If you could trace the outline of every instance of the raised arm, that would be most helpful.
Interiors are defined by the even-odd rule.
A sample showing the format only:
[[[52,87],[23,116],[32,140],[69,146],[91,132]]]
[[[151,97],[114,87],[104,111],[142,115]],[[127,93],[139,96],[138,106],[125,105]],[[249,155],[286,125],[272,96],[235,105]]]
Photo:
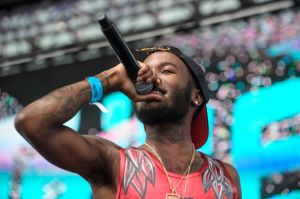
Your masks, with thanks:
[[[90,181],[99,180],[92,176],[98,176],[101,180],[101,175],[115,175],[116,168],[119,164],[119,159],[118,146],[107,140],[93,136],[82,136],[65,126],[63,124],[75,115],[80,110],[82,106],[89,102],[91,95],[91,90],[88,81],[85,80],[60,88],[43,97],[30,104],[17,114],[15,121],[15,126],[18,132],[43,156],[50,162],[62,168],[79,174]],[[152,100],[159,100],[156,95],[150,94],[145,96],[141,96],[136,93],[133,84],[129,79],[123,66],[121,64],[95,76],[100,79],[103,87],[103,91],[107,93],[113,91],[120,90],[130,97],[133,101]],[[148,67],[141,63],[142,68],[139,77],[140,81],[154,82],[156,79]]]

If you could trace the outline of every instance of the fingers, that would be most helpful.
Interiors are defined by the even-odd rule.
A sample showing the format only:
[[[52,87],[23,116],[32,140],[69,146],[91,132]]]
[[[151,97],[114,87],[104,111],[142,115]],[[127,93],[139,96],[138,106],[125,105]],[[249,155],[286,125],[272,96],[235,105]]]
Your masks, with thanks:
[[[150,67],[143,63],[139,62],[139,63],[141,67],[141,68],[138,73],[137,82],[139,82],[154,83],[157,79],[157,77],[156,76],[150,68]]]
[[[160,101],[162,100],[162,96],[159,95],[154,93],[144,94],[142,95],[137,93],[137,92],[134,86],[128,84],[128,86],[124,91],[124,93],[128,95],[128,96],[133,102],[148,101]]]
[[[118,88],[117,89],[126,94],[131,100],[135,102],[146,101],[160,101],[162,100],[162,96],[152,93],[144,95],[139,95],[136,91],[134,84],[128,77],[124,78],[124,75],[120,75],[120,71],[118,76],[121,78],[117,78],[120,83]],[[136,80],[137,82],[154,83],[159,83],[160,81],[153,72],[149,66],[141,62],[139,62],[139,63],[141,67],[139,71],[138,72],[138,76]],[[116,68],[120,68],[117,70],[125,72],[123,65],[119,64]]]
[[[139,62],[138,60],[138,62],[140,66],[140,70],[138,71],[138,75],[141,75],[145,73],[149,70],[150,70],[149,66],[148,66],[142,62]]]
[[[157,78],[152,72],[153,71],[147,71],[146,73],[142,75],[137,77],[137,82],[142,82],[151,83],[155,82]]]

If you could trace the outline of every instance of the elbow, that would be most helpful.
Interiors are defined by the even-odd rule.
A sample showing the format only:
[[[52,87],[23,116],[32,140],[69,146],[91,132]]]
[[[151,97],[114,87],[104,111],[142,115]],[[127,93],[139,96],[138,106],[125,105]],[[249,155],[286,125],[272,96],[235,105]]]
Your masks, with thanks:
[[[15,128],[18,132],[23,134],[28,133],[30,132],[31,128],[30,129],[31,124],[30,120],[30,116],[25,113],[22,111],[18,113],[15,118],[14,123]]]
[[[16,115],[14,122],[14,124],[15,128],[20,135],[28,142],[32,145],[32,144],[44,139],[43,135],[44,137],[45,130],[42,130],[42,126],[41,123],[36,116],[29,111],[25,108],[25,112],[24,109]]]

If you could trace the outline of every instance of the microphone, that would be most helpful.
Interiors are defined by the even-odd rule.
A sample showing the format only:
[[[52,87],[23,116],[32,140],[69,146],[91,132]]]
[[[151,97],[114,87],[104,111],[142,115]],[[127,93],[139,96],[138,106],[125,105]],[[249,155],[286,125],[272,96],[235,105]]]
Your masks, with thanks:
[[[133,82],[136,80],[138,71],[139,71],[140,67],[138,63],[119,32],[116,27],[113,23],[106,15],[107,14],[102,14],[98,19],[102,31],[113,49],[120,62],[124,65],[128,75]],[[141,95],[147,94],[151,92],[153,88],[153,84],[149,84],[140,82],[141,83],[135,83],[135,87],[138,94],[143,94]]]

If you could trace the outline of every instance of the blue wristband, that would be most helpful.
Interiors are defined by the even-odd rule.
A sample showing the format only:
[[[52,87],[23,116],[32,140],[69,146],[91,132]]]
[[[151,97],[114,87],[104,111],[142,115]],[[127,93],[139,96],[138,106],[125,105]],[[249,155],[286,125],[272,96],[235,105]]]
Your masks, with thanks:
[[[91,89],[91,97],[90,102],[92,103],[97,102],[101,100],[103,94],[103,90],[101,82],[98,78],[94,77],[88,77],[86,78],[90,85]]]

